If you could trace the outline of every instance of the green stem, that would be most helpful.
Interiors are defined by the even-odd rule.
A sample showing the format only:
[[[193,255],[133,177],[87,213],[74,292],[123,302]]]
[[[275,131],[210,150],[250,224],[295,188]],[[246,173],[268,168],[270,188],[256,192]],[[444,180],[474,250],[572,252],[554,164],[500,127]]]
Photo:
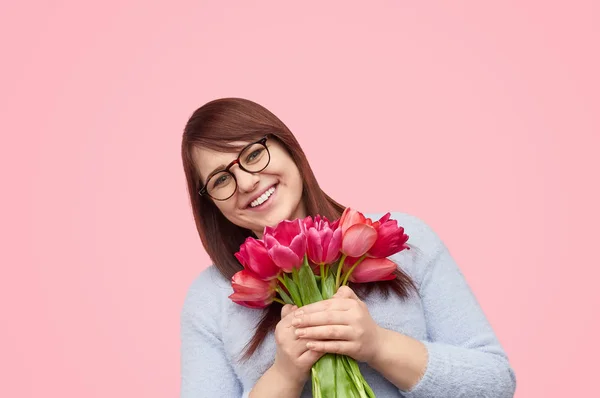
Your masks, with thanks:
[[[340,261],[338,265],[337,273],[336,278],[335,290],[336,292],[340,285],[340,281],[341,271],[343,267],[344,262],[347,256],[348,255],[342,254]]]
[[[277,277],[277,278],[286,289],[287,290],[289,291],[289,288],[286,283],[284,279],[281,274]]]
[[[321,284],[321,292],[323,297],[325,297],[325,281],[327,277],[325,273],[325,265],[326,264],[322,263],[320,265]]]
[[[366,254],[362,256],[357,260],[357,261],[350,269],[345,275],[343,281],[342,285],[346,285],[349,278],[354,269],[365,259],[367,255]]]
[[[276,297],[275,296],[274,301],[282,304],[285,305],[286,303],[282,300]]]
[[[278,286],[276,289],[276,290],[279,294],[285,303],[294,305],[295,304],[293,300],[290,297],[282,288]]]
[[[298,286],[299,284],[299,275],[298,268],[294,267],[293,269],[292,267],[292,279],[294,283]]]

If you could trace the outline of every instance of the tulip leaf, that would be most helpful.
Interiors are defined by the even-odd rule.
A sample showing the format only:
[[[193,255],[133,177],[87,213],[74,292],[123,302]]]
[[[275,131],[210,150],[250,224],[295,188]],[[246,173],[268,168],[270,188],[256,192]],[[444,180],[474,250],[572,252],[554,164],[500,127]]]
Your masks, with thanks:
[[[281,288],[277,288],[277,291],[283,300],[286,304],[295,304],[294,302],[286,292]]]
[[[342,356],[342,361],[346,371],[349,376],[353,382],[356,389],[360,398],[368,398],[367,394],[364,387],[364,378],[361,373],[357,363],[355,360],[347,356]]]
[[[314,364],[311,370],[313,381],[313,397],[319,396],[326,397],[336,397],[336,380],[335,376],[336,356],[335,354],[325,354]],[[318,383],[319,388],[318,395],[315,391],[315,378]]]
[[[334,295],[335,291],[335,277],[333,274],[329,274],[326,279],[323,283],[323,299],[329,299]]]
[[[343,355],[336,355],[335,377],[336,381],[336,391],[337,397],[345,397],[360,398],[358,392],[350,374],[347,369],[347,365],[346,365],[344,360]]]
[[[299,307],[303,305],[300,293],[298,287],[294,281],[286,275],[284,275],[284,279],[287,287],[289,291],[295,305]]]
[[[321,398],[323,397],[322,388],[320,383],[320,379],[317,371],[316,370],[316,364],[311,368],[312,380],[312,394],[313,398]],[[324,378],[327,380],[327,377]]]
[[[317,285],[314,273],[308,264],[306,256],[304,264],[300,268],[298,277],[299,279],[299,288],[303,304],[305,305],[324,300],[321,294]]]

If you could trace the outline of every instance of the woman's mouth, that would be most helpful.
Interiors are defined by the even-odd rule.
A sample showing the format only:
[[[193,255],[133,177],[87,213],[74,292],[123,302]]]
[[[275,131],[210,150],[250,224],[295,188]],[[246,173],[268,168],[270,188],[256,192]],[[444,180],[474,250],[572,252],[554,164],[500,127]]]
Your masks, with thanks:
[[[267,202],[268,204],[269,200],[273,195],[276,191],[276,189],[277,185],[275,185],[270,188],[266,190],[263,194],[256,199],[250,203],[248,207],[252,209],[257,209],[263,207]]]

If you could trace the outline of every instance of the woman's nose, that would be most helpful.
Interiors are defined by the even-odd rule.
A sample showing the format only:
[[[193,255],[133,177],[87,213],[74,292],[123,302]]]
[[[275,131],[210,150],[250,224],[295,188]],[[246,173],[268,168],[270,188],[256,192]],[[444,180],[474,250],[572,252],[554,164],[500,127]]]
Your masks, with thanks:
[[[256,188],[258,184],[260,179],[258,174],[249,173],[245,171],[238,167],[236,167],[234,171],[238,186],[238,190],[243,193],[252,192]]]

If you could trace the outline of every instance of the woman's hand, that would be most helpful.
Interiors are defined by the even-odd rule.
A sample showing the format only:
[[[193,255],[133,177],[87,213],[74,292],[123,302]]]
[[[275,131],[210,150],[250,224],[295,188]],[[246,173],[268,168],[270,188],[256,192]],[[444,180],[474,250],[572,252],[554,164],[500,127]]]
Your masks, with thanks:
[[[375,358],[379,351],[381,344],[380,335],[383,329],[376,324],[369,314],[366,304],[359,299],[351,288],[343,285],[331,299],[307,305],[295,311],[293,320],[291,324],[296,327],[296,336],[309,340],[307,344],[311,352],[344,354],[350,356],[356,360],[369,363]]]
[[[308,349],[306,344],[312,340],[300,339],[295,332],[295,328],[291,323],[295,319],[294,312],[298,307],[290,305],[285,305],[282,309],[281,315],[282,319],[277,325],[275,331],[275,338],[277,345],[277,350],[275,360],[272,369],[286,380],[295,382],[299,387],[303,386],[310,376],[310,370],[314,363],[325,354],[324,353]]]

